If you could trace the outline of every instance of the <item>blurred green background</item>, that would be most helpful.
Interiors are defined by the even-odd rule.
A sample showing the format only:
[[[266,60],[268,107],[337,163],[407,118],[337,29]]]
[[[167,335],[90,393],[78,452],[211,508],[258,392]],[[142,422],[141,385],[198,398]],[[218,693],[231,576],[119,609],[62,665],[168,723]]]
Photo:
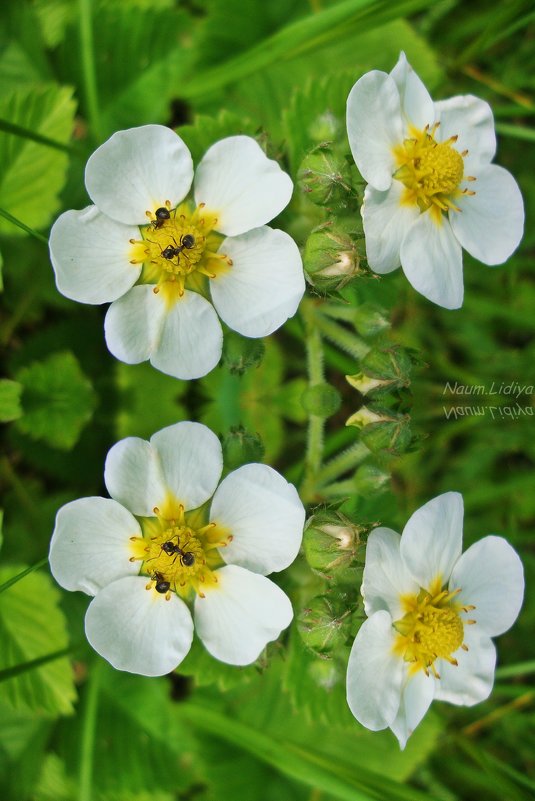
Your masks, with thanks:
[[[93,654],[83,639],[84,596],[61,592],[43,568],[0,594],[0,796],[3,801],[208,801],[457,800],[480,798],[519,801],[535,797],[534,656],[532,647],[535,507],[534,368],[535,289],[533,261],[535,14],[530,0],[510,0],[491,8],[487,2],[452,0],[268,0],[99,0],[5,0],[0,11],[0,206],[2,277],[0,336],[4,366],[0,390],[3,447],[0,464],[4,524],[0,561],[0,583],[46,556],[56,509],[73,498],[105,493],[102,477],[105,453],[120,436],[145,436],[182,418],[203,421],[226,441],[239,426],[265,445],[264,460],[296,482],[312,512],[335,500],[354,523],[384,522],[400,531],[413,510],[444,490],[459,490],[465,497],[465,543],[490,533],[502,534],[520,551],[529,591],[518,624],[498,641],[499,669],[492,699],[470,710],[436,703],[402,755],[391,732],[368,733],[351,717],[344,699],[344,667],[359,620],[358,583],[335,582],[313,573],[303,557],[279,578],[300,616],[314,598],[323,598],[334,625],[333,642],[309,648],[297,624],[253,666],[241,670],[214,662],[197,643],[175,676],[153,680],[115,672]],[[227,334],[223,364],[206,377],[190,384],[164,376],[147,365],[129,366],[114,361],[103,343],[103,308],[77,305],[57,293],[45,243],[50,226],[61,210],[87,205],[82,173],[89,153],[116,130],[156,121],[179,130],[197,162],[209,144],[236,132],[254,135],[297,181],[302,158],[329,133],[346,153],[343,106],[351,85],[368,69],[391,70],[402,48],[436,99],[469,92],[489,100],[494,110],[499,138],[497,161],[515,174],[524,194],[528,224],[522,246],[506,265],[490,269],[465,257],[465,303],[461,311],[444,311],[415,294],[400,271],[382,279],[360,274],[332,300],[324,301],[311,286],[300,315],[265,343],[264,357],[239,376],[235,368],[247,356],[245,343]],[[411,447],[369,450],[346,421],[364,401],[343,377],[357,373],[368,347],[412,349],[416,356],[409,383],[378,400],[410,421]],[[309,203],[298,185],[291,205],[277,221],[304,246],[310,229],[326,219],[327,211]],[[324,424],[304,393],[313,378],[315,334],[324,357],[324,378],[340,394]],[[323,444],[322,465],[310,466],[314,430]],[[342,320],[320,315],[326,302],[343,308]],[[454,386],[485,388],[477,396],[453,394]],[[338,626],[343,605],[353,613]]]

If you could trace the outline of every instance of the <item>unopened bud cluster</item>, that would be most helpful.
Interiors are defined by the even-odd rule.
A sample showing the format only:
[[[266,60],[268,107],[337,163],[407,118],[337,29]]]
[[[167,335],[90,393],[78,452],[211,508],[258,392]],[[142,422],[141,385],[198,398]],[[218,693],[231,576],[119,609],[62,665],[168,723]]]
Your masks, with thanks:
[[[306,244],[303,257],[305,269],[309,282],[324,294],[338,290],[354,277],[367,273],[363,228],[360,213],[364,183],[349,153],[343,122],[328,113],[318,118],[311,127],[310,134],[317,143],[305,156],[298,171],[298,184],[304,197],[324,211],[326,220],[312,231]]]
[[[414,351],[397,346],[373,347],[359,362],[360,371],[352,375],[346,376],[347,381],[362,395],[362,406],[347,420],[346,425],[360,429],[360,440],[374,453],[382,452],[396,456],[415,448],[419,438],[412,432],[410,416],[399,409],[401,398],[410,385],[412,369],[422,363]]]
[[[308,520],[303,539],[306,559],[311,569],[325,581],[324,589],[308,601],[298,616],[298,629],[301,637],[308,649],[323,659],[333,659],[354,636],[359,614],[359,588],[361,584],[364,561],[365,542],[369,527],[355,524],[338,511],[327,509],[316,513]]]
[[[356,217],[327,221],[313,230],[306,243],[303,258],[304,266],[310,282],[321,291],[340,289],[351,279],[366,272],[364,267],[365,261],[364,235],[362,229],[362,222]]]

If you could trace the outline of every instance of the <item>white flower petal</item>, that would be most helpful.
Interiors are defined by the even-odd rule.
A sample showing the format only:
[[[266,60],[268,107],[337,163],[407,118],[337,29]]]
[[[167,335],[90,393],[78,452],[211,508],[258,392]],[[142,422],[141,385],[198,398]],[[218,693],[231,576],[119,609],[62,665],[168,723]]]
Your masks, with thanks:
[[[247,665],[256,660],[267,643],[277,638],[282,630],[290,624],[293,616],[293,610],[289,599],[279,587],[264,576],[256,574],[236,565],[227,565],[217,571],[218,585],[206,589],[205,599],[198,596],[195,601],[194,617],[198,634],[207,649],[215,658],[232,665]]]
[[[469,647],[468,652],[458,648],[454,655],[458,663],[456,667],[445,660],[437,660],[436,666],[441,679],[436,680],[435,698],[459,705],[471,706],[484,700],[490,695],[493,686],[496,657],[496,650],[490,638],[479,630],[478,626],[465,626],[464,633],[464,643]]]
[[[234,264],[210,281],[211,296],[218,313],[227,325],[247,337],[258,337],[267,336],[277,329],[290,317],[294,315],[305,290],[305,284],[301,259],[298,247],[290,236],[282,231],[265,227],[261,227],[240,236],[226,239],[221,245],[219,250],[231,258]]]
[[[441,224],[437,225],[429,212],[422,213],[408,231],[401,245],[401,262],[403,270],[412,286],[425,297],[441,306],[450,309],[461,308],[463,297],[462,250],[453,233],[447,218],[443,217]]]
[[[166,485],[171,492],[184,506],[186,510],[197,508],[213,495],[221,474],[223,461],[221,444],[217,436],[206,426],[195,422],[181,422],[158,431],[151,437],[150,444],[159,457]]]
[[[279,214],[289,203],[293,190],[293,184],[289,176],[282,170],[277,162],[268,158],[255,140],[247,136],[232,136],[219,141],[210,147],[199,164],[195,174],[194,191],[196,204],[205,203],[208,209],[218,213],[216,230],[228,236],[235,236],[265,224]]]
[[[390,188],[384,192],[379,192],[370,185],[366,187],[363,206],[361,210],[364,226],[367,260],[371,269],[380,274],[386,274],[400,267],[400,251],[402,242],[409,228],[420,217],[420,212],[417,206],[400,203],[404,187],[402,183],[394,179]]]
[[[469,612],[469,617],[477,620],[477,627],[490,636],[497,636],[508,630],[516,620],[522,605],[524,590],[524,576],[522,563],[517,553],[504,538],[493,536],[488,536],[474,544],[462,555],[455,565],[449,585],[450,589],[462,588],[455,600],[464,605],[475,605],[475,610]]]
[[[414,512],[405,526],[400,545],[401,555],[408,569],[421,587],[428,589],[433,582],[440,580],[441,585],[447,584],[453,568],[462,551],[463,522],[463,499],[461,493],[449,492],[436,497]]]
[[[404,52],[401,52],[398,62],[390,73],[396,84],[400,98],[402,111],[408,123],[420,129],[424,129],[426,125],[432,126],[435,120],[435,113],[434,104],[424,84],[408,62]]]
[[[433,675],[426,676],[422,670],[408,679],[402,692],[400,707],[396,718],[390,727],[400,743],[401,750],[405,748],[408,739],[425,715],[434,697],[436,684]]]
[[[146,590],[147,576],[130,576],[113,582],[100,591],[88,608],[85,620],[85,629],[87,638],[92,647],[117,669],[146,676],[158,676],[168,674],[183,660],[190,648],[193,635],[193,625],[190,613],[185,603],[174,594],[168,599],[154,589]]]
[[[186,290],[182,298],[173,305],[165,314],[159,340],[155,345],[150,358],[151,364],[159,370],[171,376],[185,380],[199,378],[209,373],[218,363],[221,357],[223,336],[221,326],[213,306],[198,293]]]
[[[524,227],[524,209],[522,196],[518,185],[513,177],[507,170],[495,165],[490,165],[477,175],[477,180],[468,187],[477,193],[472,196],[463,195],[455,201],[461,212],[451,211],[449,215],[452,229],[462,246],[473,256],[484,263],[490,265],[500,264],[507,260],[520,243]]]
[[[360,628],[352,647],[349,659],[347,673],[347,701],[353,715],[363,726],[374,731],[389,727],[394,721],[399,710],[404,673],[404,661],[392,651],[396,634],[392,626],[392,617],[385,611],[378,611],[366,620]]]
[[[385,191],[390,187],[396,164],[392,148],[403,141],[400,98],[394,79],[386,73],[378,71],[372,71],[367,73],[354,84],[347,101],[347,129],[351,151],[358,168],[365,180],[378,190]]]
[[[152,285],[139,285],[134,287],[121,298],[113,303],[106,314],[104,327],[106,343],[109,350],[116,358],[128,364],[136,364],[147,360],[155,348],[161,336],[166,309],[164,301],[154,294]]]
[[[94,152],[86,164],[85,181],[88,194],[101,211],[119,222],[142,225],[149,223],[145,211],[154,211],[169,201],[173,208],[187,195],[193,176],[193,164],[188,148],[179,136],[170,129],[160,125],[147,125],[117,132]]]
[[[400,550],[400,535],[388,528],[380,527],[373,530],[370,535],[366,547],[366,558],[361,592],[364,598],[365,613],[369,616],[380,610],[385,610],[389,612],[393,620],[397,620],[403,616],[405,612],[402,605],[400,596],[413,593],[417,594],[419,590],[418,586],[402,560]]]
[[[50,545],[49,561],[52,575],[61,586],[72,591],[81,591],[93,596],[103,587],[119,578],[139,572],[139,564],[128,561],[132,554],[130,536],[142,536],[139,524],[130,512],[114,500],[97,497],[76,500],[61,507],[57,514],[55,526]]]
[[[163,504],[166,496],[166,488],[158,455],[148,442],[136,437],[128,437],[115,444],[108,453],[106,458],[104,476],[105,483],[109,493],[112,497],[136,515],[149,517],[154,515],[154,507]]]
[[[152,365],[166,374],[183,379],[192,379],[205,375],[213,369],[220,359],[222,347],[222,330],[213,306],[197,293],[186,290],[182,298],[169,306],[165,290],[155,294],[152,285],[138,285],[131,290],[124,297],[112,304],[105,318],[105,335],[108,348],[115,357],[129,364],[135,364],[149,359]]]
[[[441,123],[436,133],[437,141],[442,142],[446,141],[453,136],[459,136],[454,146],[458,152],[469,151],[464,160],[464,175],[477,175],[479,170],[490,162],[494,156],[496,149],[496,141],[492,111],[488,103],[472,95],[454,97],[435,103],[436,119]]]
[[[57,287],[60,293],[69,298],[84,303],[99,304],[116,300],[131,288],[138,278],[142,266],[130,264],[131,238],[140,239],[139,229],[116,222],[101,214],[95,206],[90,206],[81,211],[70,210],[60,215],[52,227],[49,240],[50,257],[55,274]]]
[[[247,464],[232,472],[223,480],[216,492],[211,506],[210,519],[228,530],[233,537],[231,544],[219,550],[225,562],[239,565],[254,572],[265,574],[282,570],[293,562],[298,553],[302,538],[305,511],[294,486],[286,481],[278,472],[264,464]]]

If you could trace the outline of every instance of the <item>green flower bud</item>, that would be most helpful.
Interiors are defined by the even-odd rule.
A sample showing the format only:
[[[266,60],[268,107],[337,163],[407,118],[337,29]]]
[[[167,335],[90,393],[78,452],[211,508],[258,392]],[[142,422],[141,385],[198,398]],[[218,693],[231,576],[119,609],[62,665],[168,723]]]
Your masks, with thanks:
[[[363,407],[346,421],[346,425],[352,425],[361,429],[360,436],[363,443],[373,452],[386,451],[394,455],[398,455],[409,450],[415,441],[410,426],[410,416],[382,410],[375,411],[366,407]]]
[[[313,230],[306,242],[303,258],[304,266],[310,282],[320,290],[339,289],[355,276],[365,274],[366,271],[362,265],[365,259],[364,235],[362,229],[362,223],[357,219],[341,218],[334,222],[330,221],[325,223]]]
[[[326,595],[314,597],[297,618],[298,630],[306,646],[313,652],[322,657],[327,658],[334,652],[344,645],[351,633],[350,609]]]
[[[317,205],[335,208],[345,208],[354,196],[354,191],[351,184],[351,169],[348,161],[338,155],[330,143],[324,143],[318,145],[306,155],[301,163],[298,174],[298,182],[302,190],[312,202]]]
[[[309,566],[319,575],[336,583],[351,583],[356,586],[362,570],[364,546],[363,539],[367,527],[355,525],[342,514],[330,511],[315,513],[310,519],[305,530],[303,539],[305,555]]]
[[[252,339],[244,337],[234,331],[231,330],[225,333],[222,356],[223,364],[228,367],[232,374],[242,375],[246,370],[258,367],[261,363],[264,355],[265,347],[262,339]]]
[[[304,392],[301,398],[303,406],[308,413],[325,418],[329,417],[336,413],[339,409],[341,404],[341,398],[339,393],[334,387],[327,383],[322,383],[308,387]]]
[[[347,381],[363,395],[409,386],[411,381],[409,377],[413,366],[413,359],[408,351],[398,346],[393,346],[389,348],[372,348],[360,362],[361,371],[352,376],[346,376]]]
[[[224,462],[229,469],[233,470],[247,463],[261,461],[263,457],[265,449],[262,440],[258,434],[252,434],[246,431],[242,426],[230,428],[229,433],[224,436],[222,443]]]

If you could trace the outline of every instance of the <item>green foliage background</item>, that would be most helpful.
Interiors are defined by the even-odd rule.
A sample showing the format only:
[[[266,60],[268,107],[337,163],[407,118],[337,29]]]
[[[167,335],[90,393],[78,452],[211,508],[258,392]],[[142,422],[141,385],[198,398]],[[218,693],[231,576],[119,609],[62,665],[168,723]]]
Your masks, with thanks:
[[[3,277],[0,330],[4,372],[0,388],[3,451],[0,460],[4,528],[0,559],[0,798],[4,801],[228,801],[372,801],[452,801],[477,798],[520,801],[534,797],[534,603],[529,591],[518,624],[498,642],[500,665],[492,699],[470,710],[437,703],[402,754],[391,732],[371,733],[361,728],[346,709],[343,677],[349,648],[360,618],[357,581],[339,585],[312,573],[303,556],[280,579],[300,616],[316,595],[354,611],[337,636],[338,649],[316,654],[306,647],[297,624],[253,666],[240,670],[213,661],[197,642],[176,675],[156,680],[118,673],[92,653],[82,634],[87,598],[58,589],[44,568],[7,587],[9,579],[45,557],[57,507],[73,498],[104,493],[102,470],[107,448],[124,435],[146,436],[182,418],[203,421],[224,438],[239,426],[263,440],[266,460],[296,482],[311,510],[335,502],[356,523],[379,521],[400,530],[413,510],[442,491],[457,490],[464,494],[466,543],[492,532],[505,535],[523,557],[528,589],[534,578],[533,530],[535,521],[533,392],[520,399],[525,413],[512,417],[513,399],[491,386],[535,384],[533,331],[535,327],[534,248],[535,161],[533,150],[535,12],[530,0],[511,0],[491,8],[485,0],[268,0],[6,0],[0,11],[0,240]],[[82,175],[87,156],[115,130],[156,121],[176,128],[188,144],[196,162],[215,140],[236,133],[254,134],[296,179],[303,156],[324,138],[325,117],[344,151],[344,103],[352,83],[367,69],[392,69],[401,48],[436,98],[469,92],[490,100],[499,132],[498,161],[516,175],[526,200],[527,222],[523,245],[506,266],[490,270],[465,257],[465,305],[459,312],[443,311],[415,294],[399,271],[381,280],[361,275],[339,292],[342,303],[321,300],[311,287],[300,315],[267,341],[262,363],[240,376],[230,370],[241,345],[227,336],[223,365],[193,385],[164,376],[147,365],[121,365],[108,354],[103,341],[103,309],[74,304],[57,293],[45,243],[50,226],[61,210],[87,205]],[[411,416],[412,450],[398,457],[394,446],[374,453],[345,421],[363,401],[343,377],[357,373],[370,346],[411,348],[419,357],[409,385],[388,395],[389,408]],[[297,188],[291,205],[278,220],[303,246],[311,229],[326,218]],[[324,425],[305,389],[327,380],[341,396]],[[484,398],[457,398],[446,385],[485,386]],[[446,415],[456,405],[483,407],[481,414]]]

